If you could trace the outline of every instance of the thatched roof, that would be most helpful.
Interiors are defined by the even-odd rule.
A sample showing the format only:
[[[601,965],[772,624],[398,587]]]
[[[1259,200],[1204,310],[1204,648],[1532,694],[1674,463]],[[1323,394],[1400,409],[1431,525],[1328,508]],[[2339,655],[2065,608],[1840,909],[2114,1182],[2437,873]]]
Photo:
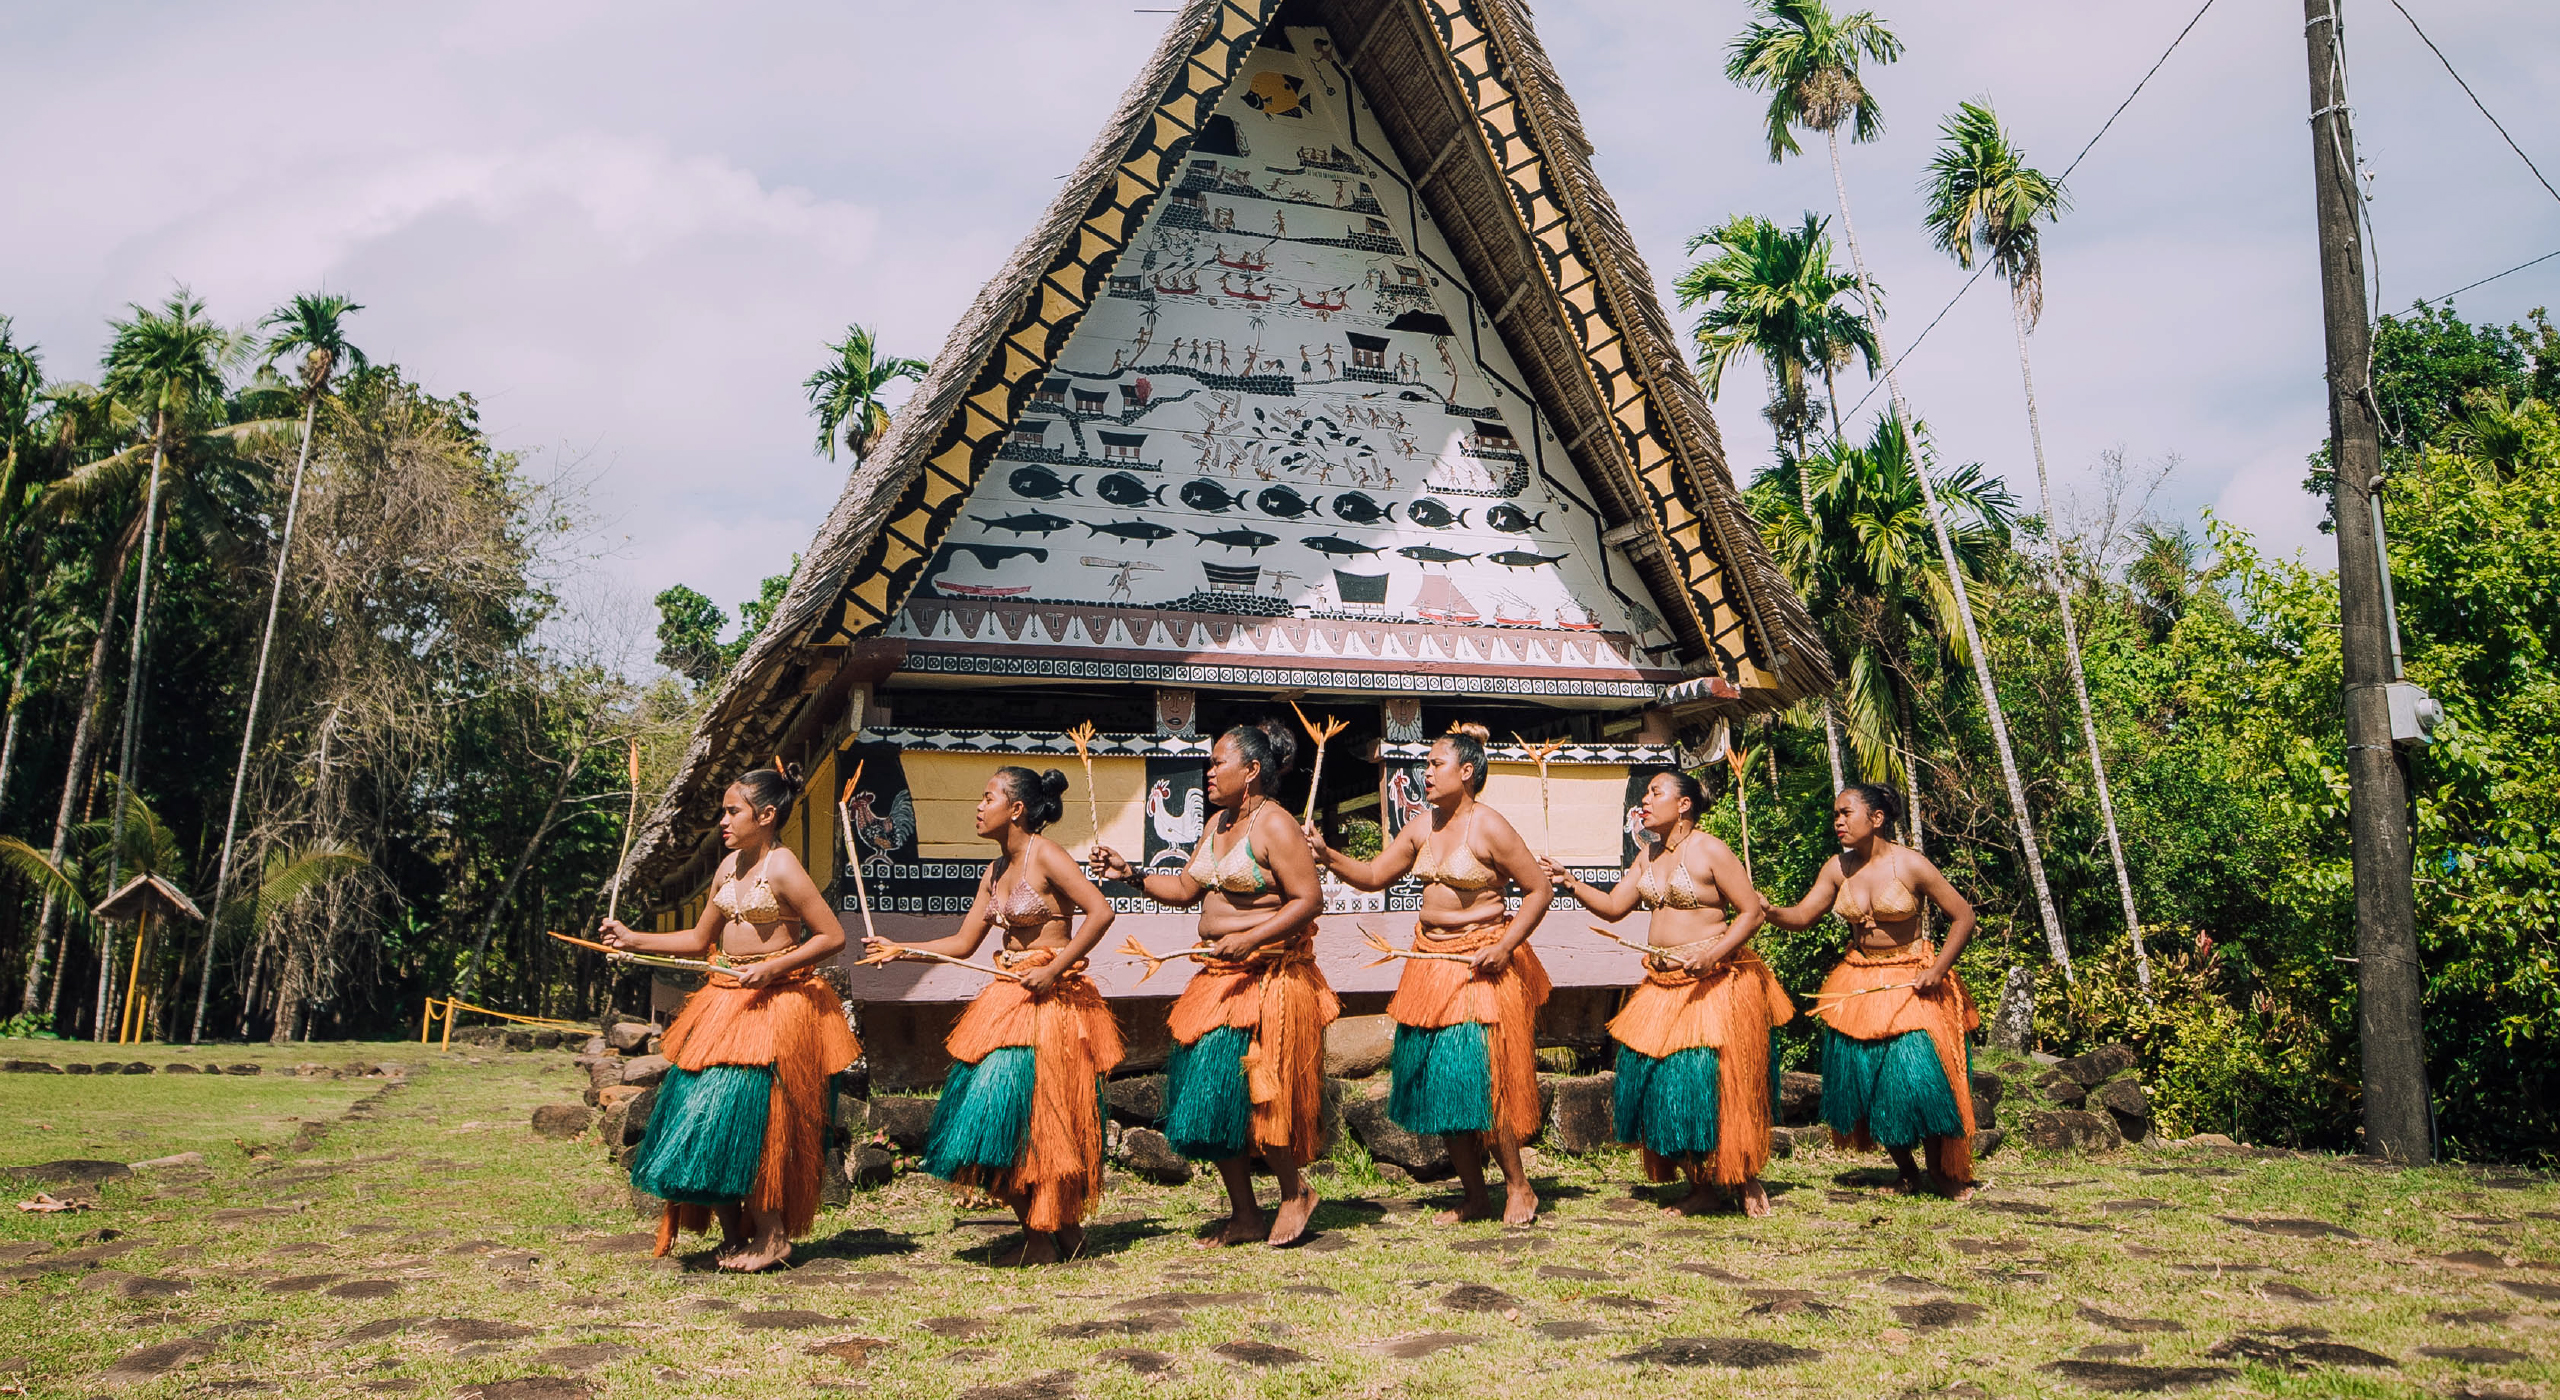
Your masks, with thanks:
[[[1580,119],[1537,40],[1522,0],[1189,0],[1048,212],[962,317],[893,427],[848,480],[772,618],[719,691],[669,788],[634,840],[624,874],[641,891],[675,876],[710,827],[720,788],[781,745],[826,698],[857,677],[894,670],[895,656],[862,647],[897,614],[1013,419],[1094,300],[1240,67],[1271,25],[1319,26],[1367,99],[1380,136],[1393,148],[1602,509],[1610,533],[1660,601],[1692,675],[1731,677],[1740,693],[1717,707],[1765,710],[1826,690],[1832,681],[1828,652],[1800,601],[1766,554],[1733,483],[1710,412],[1623,221],[1596,178]]]

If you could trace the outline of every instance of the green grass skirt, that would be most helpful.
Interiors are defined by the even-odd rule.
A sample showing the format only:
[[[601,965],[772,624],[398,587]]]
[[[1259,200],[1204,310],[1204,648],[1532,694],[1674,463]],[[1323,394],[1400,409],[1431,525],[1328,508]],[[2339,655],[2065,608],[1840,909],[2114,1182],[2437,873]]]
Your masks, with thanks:
[[[949,1181],[972,1168],[1001,1171],[1016,1165],[1027,1137],[1036,1088],[1036,1072],[1033,1047],[1016,1046],[994,1049],[976,1064],[954,1063],[948,1073],[929,1130],[923,1168],[930,1175]]]
[[[1614,1086],[1614,1122],[1617,1141],[1641,1145],[1666,1160],[1714,1153],[1719,1141],[1719,1059],[1713,1047],[1696,1046],[1657,1060],[1621,1045],[1618,1050]]]
[[[1167,1061],[1163,1094],[1163,1130],[1172,1148],[1188,1160],[1214,1162],[1245,1156],[1251,1149],[1252,1105],[1242,1060],[1253,1044],[1250,1031],[1232,1026],[1219,1026],[1189,1045],[1175,1044]]]
[[[1428,1135],[1491,1131],[1493,1127],[1490,1061],[1486,1027],[1479,1022],[1462,1022],[1442,1028],[1427,1029],[1397,1024],[1391,1060],[1392,1083],[1388,1110],[1391,1120],[1410,1133]]]
[[[760,1166],[774,1079],[771,1067],[714,1065],[697,1072],[670,1068],[663,1081],[632,1171],[633,1186],[669,1202],[730,1206],[748,1197]]]
[[[1858,1040],[1827,1029],[1822,1032],[1822,1119],[1833,1131],[1853,1137],[1863,1123],[1869,1139],[1886,1148],[1911,1149],[1929,1137],[1962,1136],[1961,1112],[1929,1034],[1917,1030],[1879,1041]]]

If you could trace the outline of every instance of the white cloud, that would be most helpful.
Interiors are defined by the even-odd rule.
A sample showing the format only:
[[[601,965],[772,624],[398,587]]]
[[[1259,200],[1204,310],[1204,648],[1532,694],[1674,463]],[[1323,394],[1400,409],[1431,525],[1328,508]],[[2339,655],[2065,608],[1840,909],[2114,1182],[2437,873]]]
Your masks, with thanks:
[[[360,342],[444,392],[472,391],[500,440],[585,471],[623,553],[603,566],[612,588],[643,598],[678,580],[734,605],[806,543],[844,471],[812,457],[801,381],[848,319],[878,324],[893,350],[926,356],[1053,194],[1153,44],[1165,17],[1095,0],[979,0],[956,6],[782,3],[717,13],[667,3],[347,7],[302,0],[255,0],[203,12],[96,5],[0,18],[0,73],[17,121],[0,157],[0,302],[64,376],[86,372],[110,313],[184,279],[234,321],[323,282],[364,300]],[[2081,481],[2100,449],[2188,461],[2167,495],[2180,512],[2212,505],[2283,551],[2320,544],[2300,462],[2325,431],[2299,18],[2277,7],[2218,6],[2072,181],[2078,209],[2049,236],[2049,312],[2034,347],[2056,487]],[[1885,140],[1848,157],[1860,229],[1906,344],[1963,277],[1918,238],[1916,184],[1939,112],[1988,93],[2040,164],[2065,164],[2192,11],[1980,0],[1916,0],[1887,8],[1911,56],[1870,76],[1891,120]],[[1641,247],[1667,283],[1687,236],[1733,212],[1832,211],[1831,181],[1818,149],[1782,166],[1765,161],[1757,99],[1722,81],[1722,51],[1745,17],[1736,0],[1549,0],[1537,17]],[[2394,16],[2359,5],[2353,37],[2361,138],[2377,169],[2384,289],[2396,306],[2560,245],[2560,215]],[[2011,338],[1997,287],[1979,287],[1909,360],[1907,387],[1949,456],[1985,462],[2032,495]],[[2560,77],[2560,9],[2445,0],[2424,18],[2527,148],[2560,158],[2546,94]],[[2560,296],[2560,262],[2465,297],[2466,315],[2505,320]],[[1718,410],[1738,474],[1767,460],[1749,369],[1729,381]]]

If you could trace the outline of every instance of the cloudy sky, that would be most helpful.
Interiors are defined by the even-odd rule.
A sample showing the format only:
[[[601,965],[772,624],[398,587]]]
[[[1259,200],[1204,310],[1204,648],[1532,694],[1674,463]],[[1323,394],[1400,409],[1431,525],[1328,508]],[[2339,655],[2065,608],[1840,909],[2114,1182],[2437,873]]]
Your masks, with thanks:
[[[683,581],[733,605],[800,548],[836,493],[842,469],[813,456],[800,382],[848,320],[877,325],[890,348],[924,358],[1048,200],[1160,33],[1164,14],[1087,0],[775,1],[727,8],[565,0],[366,6],[246,1],[219,6],[98,2],[0,10],[0,88],[11,93],[13,137],[0,147],[0,303],[58,376],[89,377],[110,314],[187,282],[226,320],[248,320],[296,291],[324,286],[363,300],[358,342],[442,392],[474,392],[499,440],[586,481],[606,551],[587,582],[607,606]],[[2056,485],[2085,491],[2100,452],[2181,463],[2154,508],[2178,519],[2209,509],[2284,548],[2321,552],[2301,462],[2325,431],[2301,17],[2290,4],[2221,0],[2071,181],[2075,212],[2048,236],[2048,309],[2034,351]],[[1916,185],[1945,111],[1987,94],[2040,166],[2060,171],[2194,12],[2193,0],[2114,6],[2037,0],[1905,0],[1884,12],[1910,54],[1872,77],[1889,129],[1846,160],[1854,212],[1904,345],[1963,280],[1918,234]],[[1722,48],[1745,20],[1741,0],[1541,0],[1538,23],[1598,147],[1598,162],[1660,281],[1676,275],[1688,236],[1735,211],[1791,220],[1835,205],[1820,151],[1780,166],[1766,161],[1755,100],[1721,80]],[[2560,202],[2545,194],[2386,3],[2347,0],[2353,88],[2389,306],[2438,294],[2560,246]],[[2006,301],[1986,281],[1908,359],[1905,386],[1950,457],[1981,460],[2033,494]],[[2560,178],[2560,5],[2412,0],[2409,5],[2530,154]],[[2560,259],[2461,297],[2466,317],[2505,320],[2560,299]],[[1768,460],[1755,370],[1727,382],[1719,414],[1740,476]]]

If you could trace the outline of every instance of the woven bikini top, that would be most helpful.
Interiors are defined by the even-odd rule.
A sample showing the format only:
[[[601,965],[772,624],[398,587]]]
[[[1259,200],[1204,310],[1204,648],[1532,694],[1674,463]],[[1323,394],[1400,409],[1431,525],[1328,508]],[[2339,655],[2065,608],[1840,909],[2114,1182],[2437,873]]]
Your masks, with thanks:
[[[1204,830],[1184,871],[1197,884],[1233,895],[1259,895],[1270,891],[1270,881],[1254,855],[1249,830],[1239,832],[1236,841],[1222,857],[1215,851],[1214,831]],[[1235,819],[1229,818],[1226,825],[1233,830]]]
[[[748,884],[735,875],[729,876],[711,896],[712,902],[734,921],[760,926],[781,922],[798,922],[783,909],[772,891],[764,870],[772,855],[769,851],[755,868],[753,882]],[[739,892],[743,884],[746,893],[742,900]]]
[[[1426,836],[1412,868],[1413,877],[1427,884],[1437,884],[1459,891],[1475,891],[1498,887],[1505,877],[1479,860],[1464,837],[1453,832],[1444,834],[1456,847],[1444,857],[1435,847],[1434,841]]]
[[[1637,881],[1637,893],[1642,906],[1649,910],[1662,909],[1687,910],[1706,908],[1709,902],[1680,852],[1667,847]]]
[[[1919,898],[1908,885],[1888,873],[1882,875],[1886,885],[1884,893],[1872,899],[1855,889],[1848,878],[1844,877],[1841,891],[1835,902],[1835,909],[1844,920],[1853,924],[1902,921],[1918,914],[1920,907]]]
[[[1009,930],[1037,930],[1061,916],[1035,886],[1027,870],[1022,872],[1009,890],[993,899],[991,913],[995,922]]]

